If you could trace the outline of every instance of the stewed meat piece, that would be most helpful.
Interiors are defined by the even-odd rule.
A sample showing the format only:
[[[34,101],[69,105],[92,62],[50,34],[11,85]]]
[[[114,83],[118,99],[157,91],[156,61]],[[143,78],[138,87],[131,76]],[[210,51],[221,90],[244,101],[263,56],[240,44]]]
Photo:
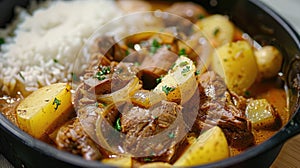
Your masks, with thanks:
[[[201,130],[206,127],[211,127],[217,124],[223,130],[225,134],[229,144],[233,147],[242,149],[254,144],[254,137],[251,131],[251,123],[246,118],[244,109],[246,105],[246,101],[244,98],[240,97],[235,94],[228,91],[224,82],[222,78],[214,72],[210,71],[203,74],[198,78],[200,95],[201,95],[200,106],[198,116],[196,122],[194,126],[194,130]]]
[[[81,156],[88,160],[98,160],[102,158],[102,154],[100,153],[99,148],[95,142],[86,134],[83,127],[78,119],[76,119],[71,121],[66,125],[61,127],[58,132],[56,137],[55,142],[59,150],[60,149]]]
[[[177,145],[184,142],[186,133],[184,121],[182,115],[182,107],[172,102],[163,101],[148,109],[141,108],[136,106],[127,111],[123,112],[121,118],[121,124],[122,128],[121,132],[125,134],[126,138],[124,144],[125,149],[129,152],[134,154],[136,157],[140,157],[142,158],[146,157],[154,161],[163,161],[170,162],[174,156],[177,149],[181,146]]]

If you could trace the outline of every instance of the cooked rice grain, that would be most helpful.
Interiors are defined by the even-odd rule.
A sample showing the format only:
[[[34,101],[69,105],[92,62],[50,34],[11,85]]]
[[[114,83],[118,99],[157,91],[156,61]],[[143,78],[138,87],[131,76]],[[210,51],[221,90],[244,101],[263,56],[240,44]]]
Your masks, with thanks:
[[[1,46],[0,61],[0,86],[3,93],[8,94],[14,94],[17,87],[27,91],[32,91],[37,89],[38,87],[48,85],[57,82],[66,82],[71,80],[71,74],[73,69],[72,65],[81,47],[90,35],[100,26],[111,19],[122,15],[121,11],[117,7],[114,1],[102,0],[78,0],[74,1],[54,1],[50,3],[48,7],[39,8],[30,16],[24,9],[19,16],[20,22],[13,33],[16,36],[5,39],[6,43]],[[82,69],[86,63],[82,60],[75,61],[82,61]]]

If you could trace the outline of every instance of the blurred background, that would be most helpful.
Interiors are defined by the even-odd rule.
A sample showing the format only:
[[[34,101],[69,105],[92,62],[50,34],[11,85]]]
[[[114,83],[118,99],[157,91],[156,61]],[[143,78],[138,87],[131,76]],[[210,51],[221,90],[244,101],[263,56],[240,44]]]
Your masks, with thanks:
[[[280,14],[283,18],[287,20],[298,33],[300,36],[300,17],[299,13],[300,7],[300,0],[259,0],[266,4],[270,7],[275,11]],[[282,149],[279,155],[272,166],[272,168],[293,167],[299,167],[300,163],[300,135],[299,135],[287,141],[287,142]],[[13,168],[9,162],[0,154],[0,168]]]

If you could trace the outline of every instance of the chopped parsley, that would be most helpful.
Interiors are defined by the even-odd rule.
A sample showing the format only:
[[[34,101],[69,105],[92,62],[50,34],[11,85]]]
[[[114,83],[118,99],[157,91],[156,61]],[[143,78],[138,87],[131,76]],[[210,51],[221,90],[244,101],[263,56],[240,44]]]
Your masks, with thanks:
[[[187,51],[183,48],[179,50],[178,55],[181,56],[187,56],[186,52]]]
[[[171,67],[170,66],[171,71],[176,65],[176,63],[173,63]]]
[[[217,36],[219,34],[220,30],[219,28],[216,28],[213,33],[214,36]]]
[[[120,121],[120,117],[116,120],[115,129],[120,132],[122,129]]]
[[[23,76],[21,72],[18,73],[18,74],[21,78],[24,82],[25,81],[25,77]]]
[[[139,66],[142,65],[138,62],[134,62],[134,63],[135,66]]]
[[[129,50],[125,50],[125,54],[127,57],[130,53],[130,51]]]
[[[150,158],[144,158],[144,162],[151,162],[153,160]]]
[[[170,44],[166,44],[167,49],[170,50],[171,49],[171,45]]]
[[[155,54],[157,51],[161,46],[161,45],[155,38],[152,42],[150,49],[150,53]]]
[[[164,86],[162,86],[162,91],[165,92],[166,96],[167,95],[171,92],[175,90],[175,88],[174,87],[170,87],[166,85]]]
[[[185,67],[184,66],[188,65],[188,62],[186,61],[182,62],[178,65],[181,67]]]
[[[168,135],[169,138],[171,139],[175,138],[175,134],[172,132],[171,131]]]
[[[100,69],[102,70],[100,71],[103,75],[108,74],[112,71],[111,70],[109,66],[104,66]]]
[[[54,101],[53,101],[52,105],[56,105],[54,109],[57,110],[58,108],[61,104],[61,100],[60,100],[55,97]]]
[[[158,78],[156,78],[156,82],[157,84],[161,83],[163,76],[162,76]]]
[[[96,78],[100,81],[104,80],[105,79],[107,78],[99,72],[97,72],[95,76],[95,78]]]
[[[200,70],[196,70],[195,74],[196,76],[200,74]]]
[[[244,92],[245,97],[250,97],[251,93],[250,95],[250,90],[249,92],[248,90]]]
[[[58,60],[54,58],[54,60],[53,58],[54,63],[58,63]]]
[[[102,80],[106,79],[105,75],[109,74],[111,71],[111,70],[109,66],[104,66],[99,69],[101,70],[97,72],[94,77],[101,81]]]
[[[5,42],[4,38],[0,38],[0,45],[4,44]]]
[[[203,14],[199,14],[198,17],[199,20],[203,19],[204,17],[205,19],[205,15]]]
[[[134,49],[134,43],[128,43],[127,46],[132,49]]]
[[[187,72],[191,71],[190,70],[190,66],[186,66],[181,72],[181,74],[185,76]]]
[[[75,73],[73,72],[71,72],[71,77],[73,81],[78,81],[79,79]]]

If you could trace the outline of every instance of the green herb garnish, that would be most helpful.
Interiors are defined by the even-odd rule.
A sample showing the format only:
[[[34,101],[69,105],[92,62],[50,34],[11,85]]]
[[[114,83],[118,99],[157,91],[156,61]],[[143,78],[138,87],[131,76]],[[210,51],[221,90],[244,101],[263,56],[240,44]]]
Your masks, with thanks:
[[[100,81],[104,80],[105,79],[107,78],[103,75],[101,75],[98,71],[96,75],[95,74],[95,78],[96,78]]]
[[[150,49],[150,53],[155,54],[157,51],[161,46],[161,45],[155,38],[152,42]]]
[[[78,81],[79,78],[77,76],[74,72],[71,72],[71,77],[73,81]]]
[[[200,74],[200,70],[196,70],[195,74],[196,76]]]
[[[122,128],[121,125],[120,121],[120,117],[116,120],[115,129],[120,132]]]
[[[175,90],[175,88],[167,86],[167,85],[163,86],[162,87],[162,91],[165,92],[166,96],[167,95],[171,92]]]
[[[0,45],[4,44],[5,42],[4,38],[0,38]]]
[[[127,57],[130,53],[130,51],[129,50],[125,50],[125,54]]]
[[[181,72],[181,74],[185,76],[187,72],[191,71],[190,70],[190,66],[186,66]]]
[[[150,158],[144,158],[144,162],[149,162],[153,160]]]
[[[186,52],[187,51],[183,48],[179,50],[178,55],[181,56],[187,56]]]
[[[100,72],[104,75],[108,74],[112,71],[111,70],[109,66],[104,66],[102,67]]]
[[[170,68],[172,70],[176,65],[176,63],[173,63]]]
[[[21,78],[24,82],[25,81],[25,77],[23,76],[21,72],[18,72],[18,74]]]
[[[156,78],[156,82],[157,84],[161,83],[163,76],[162,76],[158,78]]]
[[[250,90],[249,92],[248,90],[244,92],[245,97],[250,97],[251,93],[250,95]]]
[[[57,110],[58,108],[61,104],[61,100],[60,100],[55,97],[54,101],[53,101],[52,105],[56,105],[54,109]]]
[[[134,49],[134,43],[128,43],[127,46],[132,49]]]
[[[213,33],[214,36],[217,36],[219,34],[220,30],[219,28],[216,28]]]
[[[182,49],[180,49],[178,54],[180,55],[178,56],[184,55],[185,57],[186,53],[186,51],[183,47]]]
[[[54,58],[53,61],[56,63],[58,63],[58,60]]]
[[[181,67],[185,67],[184,66],[188,65],[188,62],[186,61],[182,62],[178,65]]]
[[[106,79],[106,76],[104,76],[108,74],[112,71],[111,70],[109,66],[105,66],[101,67],[100,71],[97,72],[94,77],[101,81],[102,80]]]
[[[175,134],[172,132],[171,131],[168,135],[168,137],[172,139],[175,138]]]
[[[171,45],[170,44],[166,44],[167,49],[170,50],[171,49]]]
[[[199,20],[203,19],[204,17],[205,19],[205,15],[201,14],[199,14],[198,17]]]
[[[135,66],[139,66],[142,65],[138,62],[134,62],[134,63]]]

